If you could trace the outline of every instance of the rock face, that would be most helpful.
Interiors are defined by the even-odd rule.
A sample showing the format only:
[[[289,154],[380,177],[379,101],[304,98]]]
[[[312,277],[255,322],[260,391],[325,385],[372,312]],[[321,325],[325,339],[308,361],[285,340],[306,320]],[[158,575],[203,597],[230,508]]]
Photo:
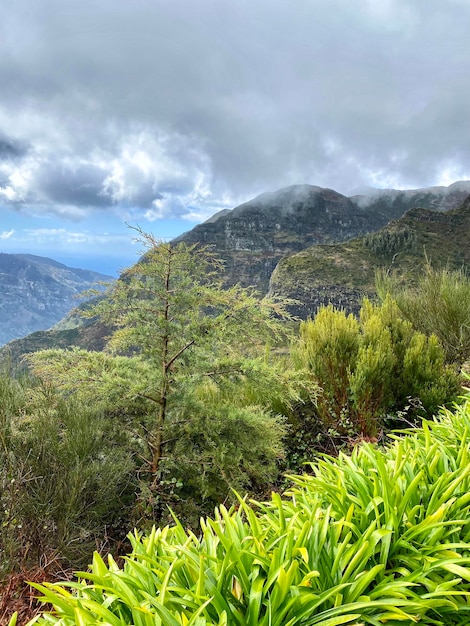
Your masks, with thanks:
[[[427,189],[402,191],[390,190],[370,190],[365,194],[347,197],[333,190],[309,185],[296,185],[271,193],[266,193],[231,210],[226,209],[174,240],[214,246],[215,251],[224,259],[227,284],[239,283],[245,286],[254,286],[262,293],[266,293],[272,272],[280,260],[313,245],[341,242],[379,229],[411,208],[417,206],[442,211],[458,207],[470,192],[470,182],[462,182],[446,187],[435,187]]]
[[[49,328],[64,317],[70,310],[78,305],[76,296],[95,285],[99,281],[111,281],[111,277],[88,270],[71,268],[47,258],[25,254],[10,254],[0,253],[0,346],[13,339],[25,336],[36,331]]]
[[[341,244],[321,245],[314,246],[280,261],[272,275],[269,291],[296,300],[297,304],[291,307],[292,312],[302,318],[314,315],[319,306],[331,303],[337,307],[356,312],[359,308],[362,297],[374,295],[375,271],[380,268],[392,269],[411,283],[422,270],[427,258],[435,268],[445,266],[456,269],[470,265],[470,197],[460,207],[442,213],[422,208],[410,209],[402,218],[393,221],[381,230]]]
[[[349,198],[332,190],[308,185],[299,185],[264,194],[231,210],[224,210],[175,240],[214,246],[215,250],[226,262],[226,284],[254,285],[262,294],[270,290],[300,301],[293,312],[302,317],[314,314],[319,304],[330,302],[350,310],[356,310],[362,295],[373,292],[375,268],[400,263],[411,276],[424,263],[423,245],[433,261],[451,259],[452,263],[470,263],[470,225],[465,210],[454,211],[470,193],[470,182],[460,182],[450,186],[408,191],[374,190]],[[96,320],[86,321],[72,314],[52,329],[38,332],[12,342],[0,354],[7,352],[14,361],[21,354],[49,347],[65,347],[76,345],[89,349],[100,350],[109,331]],[[32,332],[23,327],[10,337]],[[50,327],[59,317],[44,322],[43,328]],[[16,310],[3,313],[3,319],[9,320]],[[68,300],[64,313],[75,305],[75,301]],[[74,293],[84,290],[87,286],[79,286]],[[25,285],[25,292],[33,288]]]
[[[222,213],[181,236],[176,241],[213,245],[224,261],[228,284],[240,283],[245,286],[254,286],[262,292],[266,292],[271,274],[280,259],[317,243],[345,240],[367,231],[379,228],[383,223],[383,219],[354,203],[346,197],[332,190],[308,185],[299,185],[282,189],[276,192],[263,194],[252,200],[233,209]]]

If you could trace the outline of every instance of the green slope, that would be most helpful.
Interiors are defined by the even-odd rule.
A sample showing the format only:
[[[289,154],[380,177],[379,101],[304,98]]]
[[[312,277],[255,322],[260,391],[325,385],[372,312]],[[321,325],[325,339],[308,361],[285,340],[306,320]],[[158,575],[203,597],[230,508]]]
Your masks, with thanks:
[[[445,212],[437,212],[421,208],[411,209],[402,218],[393,221],[379,231],[339,244],[313,246],[281,261],[275,269],[270,282],[270,293],[277,293],[300,302],[294,308],[297,315],[304,317],[314,314],[319,305],[330,303],[349,310],[357,310],[363,295],[373,295],[375,271],[379,268],[389,268],[397,271],[405,278],[412,281],[422,269],[427,257],[436,268],[447,264],[452,268],[470,265],[470,196],[459,208]]]

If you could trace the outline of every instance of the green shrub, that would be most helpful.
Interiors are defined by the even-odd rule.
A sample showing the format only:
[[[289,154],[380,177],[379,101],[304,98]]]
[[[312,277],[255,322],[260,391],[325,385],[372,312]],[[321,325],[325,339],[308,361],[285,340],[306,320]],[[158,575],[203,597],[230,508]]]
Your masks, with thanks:
[[[136,507],[140,524],[154,524],[156,520],[171,519],[170,509],[176,512],[185,524],[197,528],[201,515],[208,515],[220,501],[233,502],[234,498],[231,489],[264,494],[270,490],[277,477],[278,471],[276,460],[283,455],[282,438],[285,430],[283,420],[258,406],[236,406],[229,402],[210,406],[193,402],[190,418],[182,413],[178,422],[168,429],[168,457],[163,460],[161,466],[161,489],[147,490],[143,481],[138,485],[141,490]]]
[[[411,323],[414,329],[427,335],[436,334],[444,349],[446,362],[454,364],[459,371],[465,361],[470,359],[470,278],[464,270],[453,270],[449,268],[439,269],[432,268],[431,262],[427,262],[424,273],[420,275],[414,286],[403,285],[397,277],[384,272],[378,274],[376,278],[377,293],[384,300],[389,293],[396,301],[401,315]]]
[[[302,322],[300,326],[300,341],[294,345],[292,350],[294,360],[299,368],[304,367],[311,372],[322,388],[316,399],[319,412],[324,422],[329,425],[337,424],[349,399],[349,374],[352,364],[356,361],[359,348],[359,325],[357,320],[352,314],[347,315],[342,311],[334,309],[332,305],[321,307],[313,321]]]
[[[326,458],[313,465],[314,476],[293,476],[294,485],[283,499],[275,493],[270,501],[250,506],[243,498],[230,512],[220,506],[213,519],[202,520],[199,536],[185,531],[179,522],[143,536],[136,531],[131,535],[132,551],[121,567],[109,556],[107,564],[95,553],[90,572],[78,572],[78,582],[60,584],[34,585],[54,607],[55,615],[43,615],[36,624],[139,626],[207,626],[212,625],[311,626],[409,624],[466,626],[470,619],[470,399],[453,412],[445,411],[435,422],[427,422],[404,438],[397,438],[383,450],[364,443],[350,456],[342,454],[336,459]]]
[[[58,399],[49,391],[26,380],[22,383],[3,376],[0,384],[2,415],[0,462],[0,550],[3,571],[31,564],[38,564],[45,558],[58,558],[65,565],[82,561],[94,546],[119,534],[122,538],[122,524],[129,525],[129,518],[126,513],[133,490],[132,474],[133,463],[119,430],[109,419],[88,407],[81,406],[69,400]]]
[[[320,308],[314,319],[300,323],[300,341],[292,348],[297,365],[309,368],[322,390],[317,399],[317,410],[323,424],[340,432],[349,432],[369,436],[377,436],[387,416],[401,411],[412,402],[418,407],[422,415],[430,415],[441,405],[455,399],[459,389],[459,380],[455,373],[445,366],[443,350],[435,336],[428,337],[414,330],[411,323],[402,318],[395,302],[388,296],[381,305],[376,305],[365,299],[358,319],[330,306]]]

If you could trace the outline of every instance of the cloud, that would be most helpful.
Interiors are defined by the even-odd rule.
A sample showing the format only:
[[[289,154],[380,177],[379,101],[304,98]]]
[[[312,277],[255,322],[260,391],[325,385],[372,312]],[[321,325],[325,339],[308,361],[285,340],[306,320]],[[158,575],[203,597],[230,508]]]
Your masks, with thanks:
[[[60,247],[68,248],[71,246],[81,246],[86,245],[90,247],[109,246],[129,243],[129,237],[123,234],[95,233],[88,231],[73,231],[63,228],[35,228],[33,229],[25,229],[22,233],[23,241],[29,240],[42,244],[46,243],[49,244],[53,243]]]
[[[14,233],[15,232],[14,229],[12,229],[8,231],[4,231],[0,233],[0,239],[3,240],[9,239]]]
[[[151,220],[157,217],[163,217],[169,214],[184,216],[186,203],[192,201],[202,201],[210,192],[211,168],[201,148],[190,138],[175,134],[152,133],[142,129],[139,133],[131,133],[122,139],[115,151],[116,155],[108,164],[108,174],[103,183],[101,195],[124,207],[137,207],[144,210],[144,214]]]
[[[111,210],[125,217],[142,215],[151,221],[171,214],[181,217],[188,211],[187,206],[193,203],[204,203],[210,192],[211,168],[206,156],[189,138],[175,134],[170,136],[141,129],[137,131],[113,135],[109,134],[105,145],[97,149],[90,143],[86,150],[74,153],[69,144],[65,147],[58,146],[53,154],[46,145],[37,144],[37,151],[13,162],[0,163],[0,197],[7,206],[33,214],[55,215],[73,220],[85,219],[91,210]]]
[[[153,221],[170,217],[198,220],[258,193],[293,183],[310,183],[334,188],[347,193],[361,185],[422,187],[448,180],[451,174],[470,179],[470,127],[465,123],[470,102],[467,78],[470,72],[470,44],[466,27],[470,18],[470,4],[461,0],[357,0],[320,0],[292,5],[280,0],[239,0],[235,3],[205,0],[194,3],[160,0],[116,4],[110,0],[83,0],[79,2],[17,0],[0,7],[0,76],[2,87],[0,110],[0,203],[23,214],[54,216],[62,220],[81,221],[96,213]]]
[[[15,139],[7,136],[0,133],[0,162],[5,161],[15,160],[23,156],[27,153],[27,148],[23,142],[19,142]]]

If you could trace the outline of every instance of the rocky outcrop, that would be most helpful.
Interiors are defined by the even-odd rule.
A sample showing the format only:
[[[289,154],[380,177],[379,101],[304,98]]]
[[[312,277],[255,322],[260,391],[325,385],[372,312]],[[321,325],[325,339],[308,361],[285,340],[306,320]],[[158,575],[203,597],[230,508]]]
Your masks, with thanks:
[[[402,191],[392,190],[370,190],[366,193],[349,198],[333,190],[309,185],[296,185],[273,192],[263,194],[229,211],[225,210],[174,240],[213,246],[225,262],[226,284],[240,283],[245,286],[254,286],[262,293],[266,293],[272,272],[281,259],[297,253],[312,245],[342,242],[379,229],[411,208],[418,206],[443,211],[457,207],[470,192],[470,182],[462,182],[446,187],[435,187],[427,189]]]
[[[356,205],[346,197],[332,190],[308,185],[299,185],[282,189],[274,193],[267,193],[260,196],[196,227],[176,240],[213,246],[224,260],[228,284],[240,283],[245,286],[254,286],[262,292],[266,292],[271,274],[280,259],[297,252],[313,244],[345,240],[381,226],[383,221],[368,210]]]
[[[422,208],[411,209],[401,219],[392,221],[381,230],[341,244],[314,246],[280,261],[271,278],[269,291],[296,301],[290,308],[293,313],[302,318],[314,315],[319,306],[331,303],[335,306],[353,312],[358,310],[363,296],[374,296],[375,273],[378,268],[392,269],[402,275],[410,283],[419,275],[428,259],[434,267],[446,266],[456,269],[470,265],[470,196],[459,208],[443,212],[438,212]]]
[[[319,305],[331,302],[347,310],[356,310],[363,295],[373,293],[375,268],[401,263],[411,277],[423,262],[425,249],[432,260],[451,258],[453,263],[469,262],[470,240],[470,227],[465,210],[454,210],[470,192],[470,182],[461,182],[450,186],[408,191],[374,190],[349,198],[332,190],[308,185],[297,185],[262,195],[231,210],[224,210],[175,240],[212,246],[225,261],[225,278],[227,284],[253,285],[263,293],[271,290],[299,301],[291,309],[302,318],[314,313]],[[43,348],[76,345],[90,349],[101,349],[108,331],[96,320],[87,322],[75,315],[68,315],[64,321],[52,328],[12,342],[0,354],[18,355]],[[23,286],[25,295],[32,288],[24,278]],[[42,329],[51,326],[57,319],[43,322]],[[69,300],[63,308],[71,309],[76,302]],[[14,336],[28,333],[24,325]],[[15,314],[10,310],[2,319],[9,319]],[[38,298],[37,312],[43,306]],[[81,286],[72,292],[81,291],[86,287]]]
[[[25,254],[10,254],[0,253],[0,345],[37,331],[50,328],[78,304],[77,295],[95,286],[98,281],[111,281],[111,277],[93,271],[71,268],[47,258]]]

